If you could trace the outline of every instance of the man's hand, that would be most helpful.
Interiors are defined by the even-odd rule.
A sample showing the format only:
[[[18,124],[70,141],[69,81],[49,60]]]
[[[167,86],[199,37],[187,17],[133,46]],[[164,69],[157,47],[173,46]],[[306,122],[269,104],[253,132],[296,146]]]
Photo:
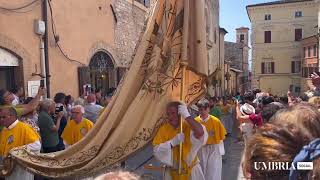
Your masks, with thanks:
[[[41,87],[39,87],[38,92],[39,97],[40,96],[44,96],[45,94],[45,88]]]
[[[64,116],[64,112],[62,111],[57,114],[57,118],[60,119]]]
[[[181,115],[185,120],[186,118],[191,116],[186,105],[187,104],[181,104],[183,105],[179,105],[178,108],[178,114]]]
[[[173,147],[179,145],[179,144],[184,142],[185,137],[183,133],[178,133],[180,134],[177,134],[174,138],[170,140],[170,143]]]

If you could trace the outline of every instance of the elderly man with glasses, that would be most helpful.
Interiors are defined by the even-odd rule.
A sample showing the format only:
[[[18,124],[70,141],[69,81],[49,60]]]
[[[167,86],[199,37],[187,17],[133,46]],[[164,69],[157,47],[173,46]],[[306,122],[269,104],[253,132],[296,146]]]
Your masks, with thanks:
[[[66,148],[76,143],[82,139],[93,127],[93,123],[89,120],[83,117],[84,111],[84,110],[83,106],[79,105],[75,105],[71,110],[71,118],[68,122],[61,136],[64,142]]]
[[[4,158],[8,156],[11,149],[22,146],[26,145],[26,148],[34,152],[40,152],[41,147],[40,138],[36,131],[32,129],[32,127],[28,125],[17,120],[17,113],[13,107],[6,107],[4,108],[0,108],[0,125],[4,127],[0,133],[0,159]],[[19,166],[16,166],[13,171],[13,173],[5,179],[12,180],[18,180],[22,179],[27,180],[33,180],[34,175],[28,172]]]

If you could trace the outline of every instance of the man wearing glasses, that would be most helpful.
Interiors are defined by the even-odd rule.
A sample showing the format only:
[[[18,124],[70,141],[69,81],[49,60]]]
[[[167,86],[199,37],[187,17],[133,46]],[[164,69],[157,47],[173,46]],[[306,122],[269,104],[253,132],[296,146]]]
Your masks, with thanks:
[[[37,95],[34,98],[34,99],[27,104],[22,104],[16,105],[16,106],[12,104],[15,98],[13,94],[10,92],[6,90],[2,89],[0,91],[0,108],[3,107],[14,107],[17,112],[18,117],[20,117],[33,111],[38,107],[40,101],[41,95],[42,97],[45,93],[45,92],[44,88],[39,88]]]
[[[40,152],[41,147],[40,138],[38,134],[28,125],[17,120],[17,113],[13,107],[6,107],[4,108],[0,108],[0,125],[4,127],[0,133],[0,159],[4,158],[8,156],[11,149],[22,146],[26,145],[26,148],[34,152]],[[16,180],[20,179],[31,180],[34,176],[19,166],[16,166],[14,169],[12,174],[5,179],[11,179]]]
[[[69,146],[74,144],[81,140],[93,127],[93,123],[89,120],[83,117],[84,111],[84,107],[80,105],[75,105],[71,110],[71,120],[69,121],[68,122],[61,136],[64,142],[66,148]]]

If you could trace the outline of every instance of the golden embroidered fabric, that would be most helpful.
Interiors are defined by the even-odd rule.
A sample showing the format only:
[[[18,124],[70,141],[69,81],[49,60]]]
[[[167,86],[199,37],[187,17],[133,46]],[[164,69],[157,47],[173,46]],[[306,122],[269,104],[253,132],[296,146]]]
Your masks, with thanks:
[[[187,51],[188,55],[188,68],[186,76],[185,102],[190,103],[201,97],[205,91],[205,84],[208,71],[208,63],[207,56],[204,0],[190,0],[189,20],[189,27],[183,27],[184,17],[184,0],[158,0],[150,14],[144,31],[136,48],[134,57],[130,67],[115,93],[111,101],[101,114],[92,130],[83,139],[66,150],[60,152],[47,154],[35,154],[30,152],[24,147],[13,149],[10,153],[13,158],[9,159],[14,163],[18,163],[22,166],[33,172],[41,175],[55,178],[58,177],[82,177],[94,175],[104,171],[125,159],[130,155],[139,150],[152,140],[164,117],[166,104],[170,101],[179,99],[180,94],[181,74],[180,63],[183,51]],[[188,50],[183,50],[182,47],[184,36],[183,32],[184,28],[189,28],[188,39]],[[2,173],[9,172],[9,168],[2,171]]]

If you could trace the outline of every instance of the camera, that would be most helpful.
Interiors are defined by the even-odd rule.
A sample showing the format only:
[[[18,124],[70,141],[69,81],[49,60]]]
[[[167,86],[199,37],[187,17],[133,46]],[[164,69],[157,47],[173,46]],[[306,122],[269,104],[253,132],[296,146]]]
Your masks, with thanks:
[[[59,106],[61,107],[56,107],[55,114],[57,114],[62,111],[63,111],[63,106]]]

